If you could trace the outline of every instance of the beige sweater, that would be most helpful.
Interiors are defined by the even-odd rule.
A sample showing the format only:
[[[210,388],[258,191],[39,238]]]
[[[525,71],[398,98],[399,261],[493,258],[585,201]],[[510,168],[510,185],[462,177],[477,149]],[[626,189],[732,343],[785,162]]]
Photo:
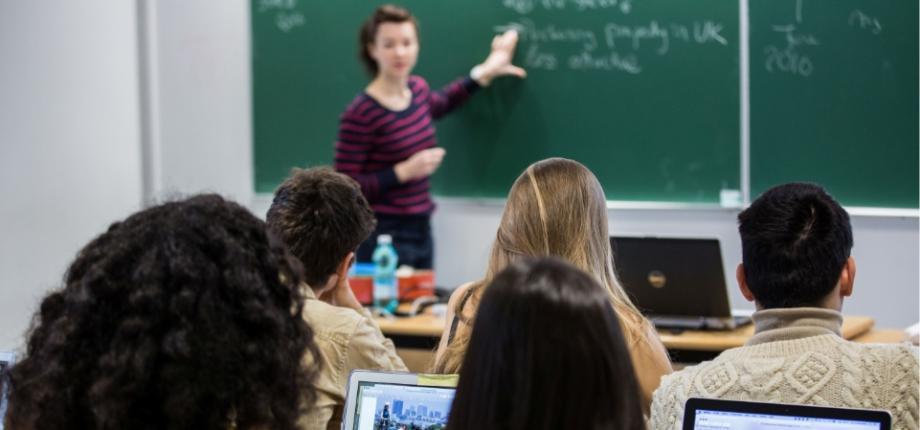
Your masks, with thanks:
[[[363,309],[359,312],[353,309],[334,306],[316,298],[315,294],[311,288],[305,287],[306,300],[302,315],[314,331],[316,343],[320,351],[324,365],[315,383],[318,396],[316,403],[297,425],[304,429],[339,429],[341,424],[346,387],[351,370],[359,369],[393,371],[407,371],[405,364],[397,354],[393,343],[383,335],[369,312]]]
[[[653,396],[651,428],[655,430],[681,429],[685,401],[691,397],[699,397],[887,410],[892,414],[893,429],[918,430],[918,350],[906,344],[863,344],[847,341],[841,337],[842,315],[834,310],[815,308],[790,308],[758,311],[754,314],[755,334],[743,347],[727,350],[713,360],[689,367],[665,377]]]

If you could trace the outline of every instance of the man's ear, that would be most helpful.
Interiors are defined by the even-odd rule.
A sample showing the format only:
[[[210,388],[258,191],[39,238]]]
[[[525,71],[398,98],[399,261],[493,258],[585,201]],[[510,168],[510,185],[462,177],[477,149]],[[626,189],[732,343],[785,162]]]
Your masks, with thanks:
[[[336,269],[336,274],[339,280],[346,279],[349,270],[354,262],[355,258],[355,252],[350,252],[341,260]]]
[[[856,265],[854,257],[850,256],[847,260],[841,272],[839,281],[840,289],[840,297],[848,297],[852,294],[856,275]]]
[[[736,277],[742,296],[747,300],[754,303],[755,299],[754,296],[750,290],[746,280],[745,272],[743,264],[739,263],[736,268]]]

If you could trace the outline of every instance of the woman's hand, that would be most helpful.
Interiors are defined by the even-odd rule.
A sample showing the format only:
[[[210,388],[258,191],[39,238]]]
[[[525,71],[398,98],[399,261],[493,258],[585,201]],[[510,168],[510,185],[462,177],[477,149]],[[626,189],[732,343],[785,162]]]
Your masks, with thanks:
[[[411,180],[430,176],[439,167],[446,152],[443,148],[430,148],[417,152],[404,161],[396,164],[394,168],[397,178],[401,184]]]
[[[474,67],[471,76],[480,86],[488,86],[494,78],[502,76],[515,76],[521,78],[526,77],[526,71],[522,68],[516,66],[511,63],[518,40],[518,34],[516,30],[508,30],[502,34],[494,37],[492,42],[490,54],[484,62]]]

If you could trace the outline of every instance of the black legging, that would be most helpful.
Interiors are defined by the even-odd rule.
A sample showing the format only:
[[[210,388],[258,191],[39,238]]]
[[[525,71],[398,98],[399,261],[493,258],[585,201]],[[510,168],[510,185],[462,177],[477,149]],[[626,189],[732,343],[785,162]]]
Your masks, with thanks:
[[[433,242],[430,224],[430,215],[388,215],[376,213],[377,227],[368,239],[359,246],[357,257],[357,262],[372,262],[371,258],[377,243],[377,236],[381,234],[390,234],[393,239],[393,245],[398,255],[399,265],[408,265],[418,269],[431,269],[433,265]]]

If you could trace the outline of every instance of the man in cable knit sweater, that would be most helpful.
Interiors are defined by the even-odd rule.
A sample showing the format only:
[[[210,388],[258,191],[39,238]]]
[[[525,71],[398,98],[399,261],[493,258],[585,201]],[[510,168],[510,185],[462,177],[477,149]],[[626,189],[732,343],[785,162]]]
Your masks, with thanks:
[[[775,187],[766,192],[738,216],[743,258],[735,273],[743,296],[756,304],[757,312],[753,315],[756,333],[744,346],[725,351],[713,360],[689,367],[665,377],[653,397],[651,427],[656,430],[681,429],[685,401],[691,397],[700,397],[888,410],[892,416],[894,429],[918,429],[918,356],[916,348],[906,345],[859,344],[842,339],[841,332],[843,299],[852,294],[856,267],[850,252],[853,243],[851,226],[847,212],[820,187],[812,184],[793,183]]]

